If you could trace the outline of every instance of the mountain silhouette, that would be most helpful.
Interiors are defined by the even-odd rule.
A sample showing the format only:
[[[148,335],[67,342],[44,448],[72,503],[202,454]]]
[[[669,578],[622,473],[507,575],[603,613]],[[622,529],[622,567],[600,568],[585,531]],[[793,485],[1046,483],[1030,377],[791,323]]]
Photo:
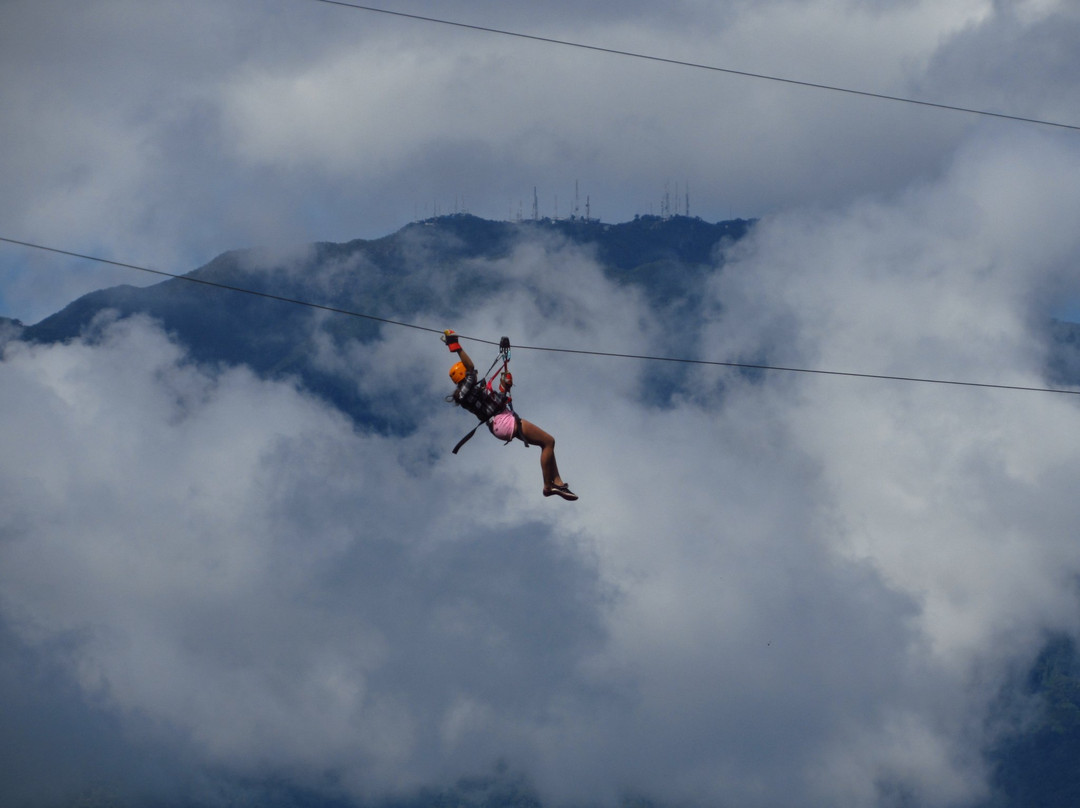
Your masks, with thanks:
[[[428,327],[441,327],[455,320],[458,300],[472,296],[497,294],[515,281],[492,269],[493,263],[509,258],[523,242],[547,241],[553,248],[571,246],[592,256],[612,280],[639,286],[659,310],[680,311],[681,320],[695,304],[701,284],[722,261],[718,248],[744,238],[754,223],[744,220],[714,223],[687,217],[641,217],[623,224],[547,219],[517,223],[492,221],[461,213],[414,223],[384,238],[340,243],[318,243],[281,251],[253,249],[226,252],[185,276],[145,287],[125,285],[96,291],[79,298],[59,312],[21,330],[21,339],[41,343],[94,338],[94,323],[101,317],[123,318],[138,314],[153,318],[200,363],[248,366],[266,378],[297,377],[308,388],[369,427],[391,432],[407,431],[409,425],[391,416],[358,393],[352,385],[312,361],[317,340],[328,339],[339,346],[352,339],[363,345],[376,339],[384,326],[378,320],[329,313],[272,296],[398,321],[422,316]],[[255,295],[221,288],[250,289]]]

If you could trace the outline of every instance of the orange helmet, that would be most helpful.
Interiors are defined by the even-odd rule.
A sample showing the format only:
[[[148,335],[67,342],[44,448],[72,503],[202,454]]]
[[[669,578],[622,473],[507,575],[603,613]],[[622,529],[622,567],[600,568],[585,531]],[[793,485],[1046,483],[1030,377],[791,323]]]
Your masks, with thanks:
[[[451,367],[449,373],[450,377],[455,384],[458,384],[466,378],[467,372],[466,368],[463,362],[459,361]]]

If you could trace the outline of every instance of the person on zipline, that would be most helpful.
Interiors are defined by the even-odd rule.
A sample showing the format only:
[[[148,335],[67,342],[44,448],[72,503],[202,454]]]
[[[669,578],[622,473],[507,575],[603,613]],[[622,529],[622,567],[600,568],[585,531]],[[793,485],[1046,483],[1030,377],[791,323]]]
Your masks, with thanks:
[[[491,388],[495,378],[486,383],[478,377],[477,369],[452,330],[445,330],[441,338],[452,353],[456,353],[459,359],[450,369],[449,374],[456,387],[447,400],[474,414],[498,438],[508,443],[517,438],[527,446],[538,445],[541,449],[540,463],[544,482],[543,493],[545,497],[556,495],[570,501],[578,499],[559,475],[554,451],[555,441],[552,436],[532,423],[519,417],[513,410],[509,392],[514,380],[507,368],[509,353],[509,342],[504,338],[499,350],[503,363],[498,393]],[[474,434],[479,425],[454,447],[454,454]]]

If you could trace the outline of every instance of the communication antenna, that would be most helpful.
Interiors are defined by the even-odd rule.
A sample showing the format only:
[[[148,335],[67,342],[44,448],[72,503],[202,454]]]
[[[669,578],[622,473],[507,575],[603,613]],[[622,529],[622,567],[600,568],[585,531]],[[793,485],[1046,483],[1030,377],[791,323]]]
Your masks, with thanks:
[[[537,189],[534,185],[534,190],[532,210],[532,217],[533,221],[538,221],[539,217]]]
[[[588,194],[586,199],[585,214],[585,220],[586,222],[590,221],[590,198]]]

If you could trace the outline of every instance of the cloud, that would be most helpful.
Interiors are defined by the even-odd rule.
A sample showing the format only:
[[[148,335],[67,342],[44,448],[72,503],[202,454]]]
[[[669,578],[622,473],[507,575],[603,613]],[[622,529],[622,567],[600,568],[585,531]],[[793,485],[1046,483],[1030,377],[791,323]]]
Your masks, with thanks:
[[[1062,490],[1075,475],[1071,426],[1076,407],[1070,397],[823,378],[765,379],[757,395],[780,389],[791,404],[778,413],[793,447],[817,461],[824,505],[836,520],[822,536],[840,556],[870,564],[891,590],[918,603],[918,634],[926,644],[932,682],[955,693],[964,710],[979,711],[1009,665],[1028,657],[1046,630],[1076,631],[1076,555],[1065,536],[1076,515],[1073,499]],[[1052,137],[971,146],[942,182],[887,201],[865,201],[839,213],[784,216],[761,223],[749,245],[714,282],[726,312],[712,336],[735,355],[763,357],[774,364],[1042,387],[1045,344],[1046,288],[1056,286],[1062,264],[1075,266],[1079,246],[1071,230],[1057,232],[1072,190],[1037,201],[1023,191],[1029,185],[1054,185],[1061,166],[1076,164],[1075,145]],[[1016,196],[987,193],[1016,183]]]
[[[417,387],[435,409],[414,405],[419,428],[405,439],[369,435],[289,383],[262,381],[242,368],[213,371],[188,364],[182,350],[147,320],[104,321],[83,342],[46,347],[8,343],[5,362],[4,611],[30,649],[70,636],[66,675],[125,724],[142,715],[159,728],[155,744],[180,744],[194,780],[201,765],[317,785],[328,770],[353,797],[370,797],[448,781],[506,759],[554,801],[610,800],[633,792],[672,801],[768,804],[792,793],[804,803],[874,800],[884,788],[912,789],[933,805],[979,794],[979,749],[964,734],[990,694],[969,692],[974,662],[1011,660],[1033,628],[1064,614],[1066,589],[1014,615],[1015,634],[986,619],[991,593],[1028,594],[1043,568],[1004,533],[982,535],[1002,522],[970,505],[1010,468],[1039,462],[1002,433],[991,448],[941,413],[914,406],[930,394],[854,391],[814,382],[729,382],[716,396],[707,384],[661,408],[641,402],[649,367],[527,353],[517,360],[522,412],[556,435],[562,470],[584,496],[574,508],[539,498],[535,455],[480,439],[456,458],[444,452],[463,419],[440,401],[437,345],[394,330],[370,348],[344,346],[339,368],[372,390],[393,383],[395,361],[423,351],[431,356],[430,382]],[[839,242],[858,260],[856,233],[872,256],[912,253],[874,243],[872,223],[902,224],[909,208],[881,203],[813,223],[791,216],[764,225],[755,247],[718,275],[718,296],[725,304],[772,290],[759,303],[790,318],[804,348],[850,360],[842,349],[897,334],[871,305],[894,266],[877,260],[875,287],[862,290],[832,253]],[[537,343],[616,344],[651,338],[648,306],[638,293],[613,287],[587,257],[553,243],[528,244],[493,268],[512,281],[494,300],[462,300],[462,331],[512,330]],[[990,283],[978,309],[998,333],[1014,289]],[[809,276],[777,283],[790,244],[798,244]],[[732,307],[721,326],[754,337],[756,313]],[[977,568],[947,563],[984,550],[991,537],[1007,551]],[[893,459],[876,486],[862,470],[869,453]],[[908,228],[916,255],[939,252],[922,229]],[[864,316],[817,331],[823,312]],[[829,293],[862,294],[857,306],[838,306]],[[971,338],[976,313],[949,325]],[[993,419],[997,403],[964,412]],[[1017,317],[1006,341],[1024,336]],[[952,447],[937,463],[929,447]]]
[[[962,804],[985,794],[984,718],[1007,672],[1030,661],[1047,629],[1076,632],[1072,397],[702,368],[677,377],[640,362],[516,351],[519,410],[555,436],[561,470],[583,499],[573,506],[540,498],[536,451],[502,447],[482,434],[455,458],[446,449],[472,424],[442,401],[446,356],[432,336],[386,328],[374,343],[321,339],[318,363],[411,425],[396,436],[370,434],[294,383],[262,379],[246,368],[200,368],[152,321],[102,319],[83,341],[44,347],[8,341],[0,368],[0,593],[3,700],[17,727],[36,727],[23,771],[103,771],[127,793],[197,793],[207,778],[278,779],[364,798],[442,785],[505,760],[555,802],[609,801],[630,793],[685,804]],[[575,180],[607,220],[647,213],[667,182],[689,182],[694,214],[766,214],[750,240],[729,249],[700,304],[703,320],[677,328],[638,291],[609,282],[587,255],[554,241],[525,244],[507,261],[476,263],[477,276],[504,279],[496,294],[469,297],[432,268],[430,312],[467,335],[512,334],[516,343],[746,360],[815,368],[1040,386],[1046,358],[1044,316],[1076,302],[1076,145],[1060,134],[467,35],[296,5],[187,5],[183,14],[118,1],[60,14],[49,3],[4,6],[4,134],[2,217],[35,237],[168,269],[187,268],[226,248],[286,244],[384,234],[437,202],[511,219],[537,185],[543,213],[568,212]],[[526,20],[553,34],[664,54],[689,20],[699,23],[675,58],[894,92],[1059,118],[1076,85],[1068,4],[887,4],[684,4],[660,25],[657,6],[635,4],[614,24],[593,4],[561,22],[500,8],[500,27]],[[81,290],[130,279],[17,258],[4,301],[44,315]],[[11,800],[39,785],[0,777]],[[155,775],[126,780],[145,760]]]
[[[613,801],[630,794],[684,804],[877,804],[903,793],[925,805],[963,804],[985,794],[986,716],[1007,675],[1033,657],[1046,630],[1076,631],[1074,465],[1069,396],[701,368],[673,381],[647,363],[519,350],[514,357],[518,409],[556,437],[560,469],[583,498],[573,505],[540,498],[537,454],[479,436],[457,457],[446,451],[470,422],[444,402],[445,349],[430,335],[386,327],[374,343],[322,340],[317,361],[370,397],[401,386],[394,409],[414,427],[395,437],[369,434],[292,382],[262,380],[244,368],[200,368],[150,320],[101,318],[84,340],[56,346],[5,345],[0,587],[12,662],[41,657],[112,723],[107,733],[76,710],[70,722],[105,737],[123,759],[136,735],[154,750],[180,750],[166,782],[199,783],[209,770],[327,788],[361,799],[438,786],[506,761],[554,804]],[[1065,289],[1080,247],[1057,204],[1076,192],[1057,178],[1079,155],[1065,138],[1035,136],[974,142],[938,181],[833,210],[793,211],[764,219],[748,240],[730,248],[705,293],[699,355],[840,370],[1039,386],[1046,348],[1041,318],[1052,290]],[[586,252],[548,239],[522,243],[508,259],[476,262],[475,273],[503,280],[493,295],[457,297],[455,328],[468,335],[514,334],[515,343],[622,350],[680,347],[643,292],[608,281]],[[431,299],[440,307],[453,281],[430,268]],[[1059,187],[1050,200],[1024,189]],[[1006,181],[1015,195],[988,194]]]
[[[950,42],[935,53],[923,80],[938,92],[968,99],[967,104],[988,110],[1038,118],[1076,126],[1075,110],[1077,54],[1064,44],[1076,35],[1080,20],[1076,7],[1066,3],[1033,1],[1013,4],[995,3],[993,13],[985,15],[978,25],[959,31]]]
[[[327,769],[341,772],[357,793],[381,793],[452,775],[478,754],[487,766],[501,754],[506,731],[490,732],[541,711],[553,692],[572,699],[575,659],[602,634],[592,566],[558,541],[549,518],[510,523],[509,534],[456,502],[450,477],[410,458],[434,452],[429,434],[404,443],[356,433],[345,418],[286,384],[263,382],[242,369],[211,373],[185,363],[181,351],[150,323],[136,319],[102,325],[95,342],[35,348],[10,342],[5,360],[4,593],[5,613],[30,647],[39,649],[70,636],[67,675],[106,709],[130,722],[147,715],[171,744],[174,731],[203,762],[249,774],[294,772],[301,781]],[[459,481],[492,494],[484,509],[506,520],[503,487],[474,473]]]
[[[678,183],[680,204],[708,220],[757,215],[808,204],[843,204],[855,195],[894,190],[939,172],[978,118],[312,3],[267,1],[241,6],[191,2],[180,10],[114,0],[75,10],[53,2],[4,4],[2,64],[5,103],[0,208],[11,237],[180,272],[236,247],[383,236],[410,220],[463,209],[490,218],[529,217],[535,187],[541,215],[565,215],[589,202],[592,216],[615,222],[659,211],[666,192]],[[477,20],[475,4],[418,5],[416,13],[755,73],[1048,118],[1067,117],[1077,72],[1069,44],[1076,17],[1066,3],[1028,3],[1018,10],[981,1],[869,3],[683,3],[658,9],[645,4],[546,6],[543,11],[506,7]],[[144,279],[52,258],[41,264],[6,246],[5,314],[32,323],[93,288]]]

